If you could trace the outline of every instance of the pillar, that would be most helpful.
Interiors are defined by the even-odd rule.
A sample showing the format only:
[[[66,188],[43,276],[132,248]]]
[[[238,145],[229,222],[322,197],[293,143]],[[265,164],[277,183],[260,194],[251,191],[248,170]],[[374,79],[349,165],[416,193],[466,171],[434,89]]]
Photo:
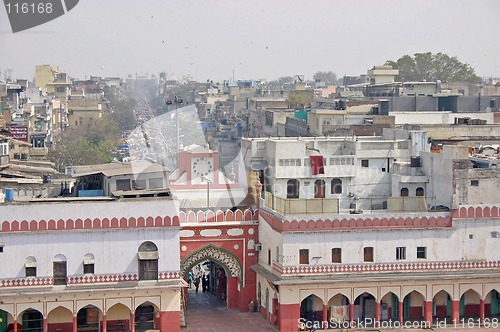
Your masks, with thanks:
[[[481,321],[484,321],[485,319],[485,301],[481,299],[480,302],[479,316]]]
[[[452,322],[454,322],[458,323],[459,321],[459,301],[451,301],[451,318]]]
[[[231,309],[236,308],[238,308],[238,292],[237,285],[238,287],[239,278],[235,277],[232,277],[227,279],[227,287],[226,291],[227,301],[227,308]]]
[[[399,301],[398,304],[398,319],[401,324],[403,323],[403,302]]]
[[[130,318],[130,330],[131,332],[135,332],[135,312],[132,312]]]
[[[106,316],[107,315],[103,314],[102,319],[102,332],[107,332],[107,321]]]
[[[48,319],[49,318],[45,317],[43,319],[43,332],[48,332]]]
[[[380,322],[381,316],[381,305],[379,301],[376,301],[375,306],[375,320],[376,322]]]
[[[156,329],[160,330],[162,332],[180,332],[180,311],[161,311],[160,313],[159,322],[159,326],[156,326]]]
[[[18,332],[18,326],[17,319],[14,319],[14,332]]]
[[[431,301],[425,301],[424,304],[424,320],[430,324],[432,325],[433,319],[432,314],[433,302]]]
[[[325,331],[328,327],[328,307],[327,305],[323,305],[323,313],[322,322],[323,328]]]
[[[349,304],[349,320],[351,324],[351,326],[354,321],[354,304],[350,303],[352,304]]]
[[[300,321],[300,304],[280,304],[279,309],[279,331],[298,331],[298,325]]]

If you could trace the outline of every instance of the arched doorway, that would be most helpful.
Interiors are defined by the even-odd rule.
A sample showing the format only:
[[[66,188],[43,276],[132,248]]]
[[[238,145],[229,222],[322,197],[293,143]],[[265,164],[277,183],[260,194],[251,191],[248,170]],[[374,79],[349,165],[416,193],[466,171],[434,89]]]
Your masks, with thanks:
[[[9,324],[13,324],[14,318],[11,314],[5,311],[0,309],[0,332],[7,332],[7,327],[8,329]]]
[[[475,290],[469,289],[461,296],[460,301],[460,312],[459,310],[460,317],[476,318],[480,318],[480,304],[481,300],[480,296]]]
[[[94,332],[98,332],[102,329],[101,324],[101,319],[102,315],[100,309],[92,305],[87,305],[79,310],[77,313],[77,331]]]
[[[59,306],[53,309],[48,313],[47,317],[48,331],[73,331],[73,313],[66,307]]]
[[[404,297],[403,302],[403,320],[422,320],[424,316],[424,296],[417,291],[412,291]]]
[[[442,290],[441,289],[433,298],[433,307],[434,317],[444,319],[451,317],[451,296],[446,291]]]
[[[123,304],[117,303],[109,308],[106,312],[106,317],[107,331],[129,331],[131,326],[130,323],[130,309]]]
[[[371,321],[375,321],[375,313],[376,309],[375,298],[374,296],[366,292],[361,294],[355,299],[354,304],[354,319],[357,320],[357,319],[362,320],[371,319]]]
[[[337,323],[348,322],[350,317],[349,316],[349,307],[350,303],[348,298],[344,295],[339,293],[329,299],[328,304],[328,320],[332,322]]]
[[[487,317],[496,316],[500,315],[500,293],[495,289],[494,289],[489,292],[485,298],[485,316]]]
[[[135,319],[134,323],[136,332],[144,332],[148,330],[157,330],[157,323],[155,317],[159,316],[159,308],[155,305],[149,302],[145,302],[138,306],[135,310]]]
[[[214,245],[208,245],[195,251],[184,259],[181,263],[180,271],[181,277],[187,280],[188,273],[194,269],[203,268],[205,274],[208,274],[209,292],[224,301],[227,308],[238,308],[237,302],[239,297],[238,284],[243,282],[242,277],[242,265],[236,256],[230,252],[224,249]],[[200,289],[202,286],[200,281]]]
[[[300,306],[300,317],[308,321],[313,322],[317,321],[318,322],[322,321],[323,305],[323,300],[317,296],[312,294],[302,300]]]
[[[381,320],[388,320],[397,321],[399,316],[399,299],[394,293],[390,292],[388,293],[382,297],[381,302]]]
[[[37,310],[31,308],[26,310],[21,314],[21,319],[22,329],[23,331],[34,332],[43,332],[43,316],[41,312]]]

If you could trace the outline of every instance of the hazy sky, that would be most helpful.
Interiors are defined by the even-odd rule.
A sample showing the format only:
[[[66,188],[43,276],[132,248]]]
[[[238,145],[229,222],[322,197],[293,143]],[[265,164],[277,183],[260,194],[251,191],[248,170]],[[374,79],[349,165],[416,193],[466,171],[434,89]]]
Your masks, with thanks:
[[[302,74],[309,79],[317,71],[333,71],[339,75],[359,75],[374,65],[382,64],[389,59],[395,60],[403,55],[429,51],[446,53],[472,65],[480,76],[500,76],[500,0],[432,0],[422,1],[402,0],[386,1],[364,0],[355,1],[319,0],[300,1],[296,0],[174,0],[80,0],[79,4],[69,12],[53,21],[26,31],[12,34],[5,8],[0,8],[0,79],[4,78],[3,71],[8,68],[13,69],[14,78],[33,78],[35,64],[59,64],[60,70],[74,77],[84,78],[89,75],[125,77],[129,74],[151,74],[166,71],[180,78],[186,73],[201,81],[208,79],[219,81],[232,77],[234,71],[235,79],[272,78]]]

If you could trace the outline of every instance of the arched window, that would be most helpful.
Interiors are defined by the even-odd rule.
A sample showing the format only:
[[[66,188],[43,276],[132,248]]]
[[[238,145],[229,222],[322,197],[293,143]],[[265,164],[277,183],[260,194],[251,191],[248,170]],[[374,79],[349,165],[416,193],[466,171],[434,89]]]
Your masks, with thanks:
[[[419,186],[416,190],[416,196],[424,196],[425,194],[424,188],[420,187]]]
[[[31,256],[28,256],[25,263],[25,273],[26,277],[36,277],[37,275],[37,271],[36,262],[37,264],[35,257]]]
[[[325,198],[325,181],[323,180],[316,180],[314,184],[314,198]]]
[[[342,194],[342,180],[338,178],[333,178],[331,182],[331,194]]]
[[[401,193],[401,197],[407,197],[409,196],[409,192],[408,188],[404,187],[405,188],[401,188],[400,195]]]
[[[67,264],[66,257],[63,255],[59,254],[54,257],[53,264],[53,281],[54,285],[66,285],[67,283]]]
[[[291,179],[287,181],[287,198],[299,198],[299,181],[295,179]]]
[[[158,280],[158,248],[154,243],[150,241],[146,241],[140,245],[138,252],[139,266],[139,280]]]
[[[84,256],[83,265],[83,270],[84,274],[94,274],[94,255],[89,253],[88,253]]]

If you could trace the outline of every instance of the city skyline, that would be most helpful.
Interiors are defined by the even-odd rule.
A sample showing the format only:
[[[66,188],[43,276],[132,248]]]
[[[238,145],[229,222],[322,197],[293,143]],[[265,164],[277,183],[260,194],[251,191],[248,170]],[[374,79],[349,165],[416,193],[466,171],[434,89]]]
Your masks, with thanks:
[[[395,60],[404,55],[424,52],[445,53],[471,65],[480,77],[500,76],[500,65],[494,56],[500,51],[495,39],[495,20],[500,12],[500,3],[493,1],[454,1],[420,1],[403,2],[395,1],[361,1],[351,2],[317,1],[310,3],[300,1],[274,2],[256,1],[235,3],[224,0],[209,2],[150,1],[146,3],[115,1],[101,2],[90,0],[78,4],[73,10],[53,21],[26,31],[12,34],[5,10],[0,11],[0,45],[5,52],[0,63],[2,80],[4,70],[13,69],[13,78],[33,78],[35,65],[46,64],[58,65],[61,71],[82,79],[91,75],[102,76],[152,75],[164,71],[180,79],[184,75],[191,75],[196,81],[234,79],[273,79],[283,76],[303,75],[309,80],[316,71],[333,71],[339,76],[364,74],[366,70],[387,60]]]

